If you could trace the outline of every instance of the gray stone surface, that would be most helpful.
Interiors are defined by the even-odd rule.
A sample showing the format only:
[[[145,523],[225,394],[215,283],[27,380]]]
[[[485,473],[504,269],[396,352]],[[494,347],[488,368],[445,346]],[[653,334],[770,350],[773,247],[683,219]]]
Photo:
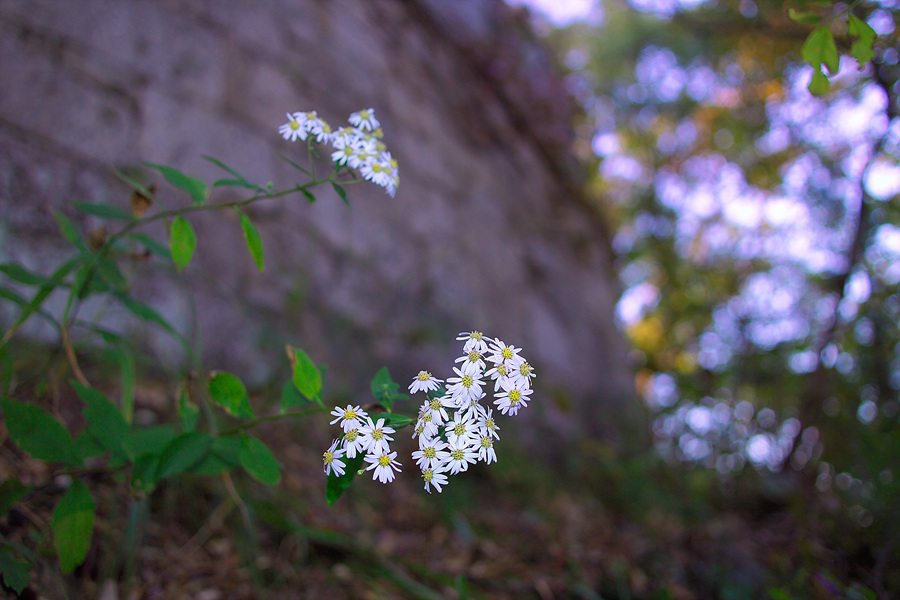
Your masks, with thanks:
[[[60,209],[88,229],[99,223],[70,209],[72,199],[126,205],[129,193],[109,169],[132,170],[145,161],[168,164],[211,181],[222,174],[200,156],[213,155],[255,180],[286,187],[301,180],[276,154],[304,156],[302,147],[282,141],[276,132],[287,111],[314,109],[337,125],[352,111],[372,105],[383,123],[387,143],[400,164],[402,184],[394,200],[369,183],[350,187],[350,210],[329,190],[319,190],[316,204],[290,197],[256,205],[248,212],[259,227],[266,251],[266,273],[260,276],[248,255],[236,216],[226,213],[191,216],[200,240],[195,260],[182,277],[143,264],[135,266],[133,295],[150,303],[203,346],[205,367],[228,369],[257,384],[285,372],[284,342],[302,346],[318,361],[329,364],[329,391],[359,402],[375,369],[384,364],[404,383],[423,367],[447,377],[458,346],[452,339],[459,330],[480,329],[524,348],[539,374],[533,421],[540,414],[559,429],[619,438],[614,423],[638,419],[624,344],[612,321],[616,293],[604,228],[579,190],[578,167],[571,153],[570,104],[550,61],[520,14],[493,0],[273,0],[265,4],[248,0],[0,0],[0,255],[48,271],[64,252],[51,212]],[[166,336],[149,330],[146,340],[170,369],[181,362]],[[162,184],[158,202],[171,207],[188,200]],[[122,329],[135,327],[115,308],[109,315]],[[238,199],[234,191],[218,191],[212,201]],[[147,232],[164,240],[164,226],[155,223]]]

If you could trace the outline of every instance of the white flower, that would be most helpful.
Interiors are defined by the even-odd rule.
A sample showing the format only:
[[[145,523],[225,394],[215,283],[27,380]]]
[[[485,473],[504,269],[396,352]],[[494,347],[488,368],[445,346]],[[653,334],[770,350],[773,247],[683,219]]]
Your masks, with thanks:
[[[443,380],[435,378],[429,371],[420,371],[409,387],[410,394],[413,394],[419,391],[425,391],[425,392],[437,390],[443,381]]]
[[[485,363],[483,358],[483,354],[477,349],[472,349],[466,354],[456,359],[455,362],[462,362],[462,371],[470,374],[475,372],[482,373],[485,367]]]
[[[483,333],[478,331],[472,331],[470,332],[460,332],[455,340],[460,341],[465,341],[463,349],[464,354],[473,350],[477,350],[482,353],[488,352],[488,345],[484,338]]]
[[[519,362],[523,359],[517,357],[522,348],[516,348],[503,342],[497,338],[492,340],[489,348],[492,353],[488,360],[495,364],[504,364],[508,369],[513,370],[513,367],[517,367]]]
[[[474,463],[478,460],[478,453],[474,448],[461,438],[455,442],[451,442],[449,446],[450,450],[450,457],[447,463],[449,466],[451,475],[467,470],[469,464]]]
[[[336,418],[329,423],[333,425],[341,421],[341,427],[345,432],[351,429],[356,429],[362,426],[362,419],[368,419],[367,413],[358,406],[347,405],[344,410],[337,406],[330,414]]]
[[[439,493],[443,492],[441,486],[446,486],[448,482],[447,476],[440,471],[437,471],[433,469],[424,469],[422,472],[422,477],[425,483],[425,489],[429,494],[431,493],[430,486],[433,486]]]
[[[374,109],[370,107],[370,108],[358,111],[351,114],[348,119],[351,124],[365,131],[372,131],[378,128],[380,125],[379,121],[375,118]]]
[[[470,374],[453,367],[453,371],[457,374],[457,377],[448,378],[446,383],[450,384],[447,389],[452,398],[457,406],[465,406],[472,398],[479,399],[483,393],[481,387],[483,384],[480,374]]]
[[[479,430],[482,435],[486,432],[491,436],[499,440],[499,428],[493,418],[492,409],[485,409],[478,406],[481,408],[478,420],[476,422]]]
[[[331,127],[322,119],[318,116],[316,111],[308,111],[305,115],[304,127],[308,133],[315,137],[316,141],[320,143],[329,141],[331,136]]]
[[[362,444],[366,451],[372,454],[385,454],[389,452],[389,447],[388,442],[394,439],[387,434],[395,433],[394,429],[385,425],[385,418],[378,419],[377,423],[373,423],[372,418],[367,418],[367,423],[358,429],[362,440]]]
[[[505,364],[499,363],[485,373],[484,376],[489,378],[495,382],[494,389],[495,393],[500,388],[504,381],[506,381],[510,376],[510,371]]]
[[[449,422],[445,428],[445,432],[447,439],[451,444],[461,440],[466,444],[471,444],[477,438],[477,425],[475,421],[469,417],[469,412],[460,410],[455,413],[453,420]]]
[[[364,164],[360,168],[360,172],[364,179],[368,180],[382,187],[387,187],[391,181],[391,176],[388,170],[382,162],[378,160],[374,160]]]
[[[431,440],[423,447],[412,453],[412,457],[416,462],[420,469],[438,469],[449,460],[450,453],[444,450],[448,447],[448,443],[438,439]]]
[[[439,426],[449,419],[446,408],[456,406],[451,399],[446,396],[440,396],[428,400],[420,411],[420,415],[424,414],[425,410],[430,411],[432,418],[432,422]]]
[[[438,433],[439,423],[435,422],[433,414],[428,407],[427,402],[420,410],[416,424],[417,425],[423,425],[423,430],[422,434],[428,437],[434,437]]]
[[[523,388],[531,388],[531,381],[535,376],[532,366],[528,362],[523,360],[518,366],[510,375],[510,378],[518,385]]]
[[[304,126],[305,118],[305,113],[294,113],[293,115],[287,112],[288,122],[279,127],[279,132],[285,140],[296,141],[297,139],[306,140],[307,135],[307,131]]]
[[[344,450],[337,447],[338,443],[336,438],[332,443],[328,450],[323,453],[324,471],[329,476],[332,472],[338,476],[343,475],[346,464],[345,462],[339,459],[343,456]]]
[[[533,390],[520,387],[511,382],[507,382],[503,388],[503,392],[496,395],[494,402],[503,414],[516,415],[520,407],[525,407]]]
[[[370,463],[366,470],[370,470],[374,469],[373,480],[377,480],[385,484],[393,481],[395,475],[395,471],[400,472],[400,463],[396,461],[397,452],[384,452],[375,454],[366,454],[365,461]]]
[[[488,464],[497,461],[496,453],[493,447],[493,441],[491,435],[485,432],[479,437],[478,454],[478,458]]]
[[[363,439],[357,428],[354,428],[349,430],[345,431],[342,442],[345,453],[348,458],[353,458],[360,452],[365,450],[363,443]]]

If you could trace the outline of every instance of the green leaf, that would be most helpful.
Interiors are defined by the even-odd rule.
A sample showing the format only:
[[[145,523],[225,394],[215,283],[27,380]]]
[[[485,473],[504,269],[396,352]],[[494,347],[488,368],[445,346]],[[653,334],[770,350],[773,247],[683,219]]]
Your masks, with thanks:
[[[130,425],[133,421],[135,388],[136,372],[135,358],[133,352],[124,344],[119,344],[116,353],[120,369],[121,383],[121,411],[126,422]]]
[[[54,543],[60,563],[60,570],[65,574],[73,572],[76,567],[82,563],[90,546],[95,516],[95,504],[87,488],[80,480],[76,479],[56,506],[53,516],[52,527],[54,538]]]
[[[255,190],[259,187],[244,180],[224,179],[220,179],[212,183],[213,187],[240,187]]]
[[[238,211],[240,218],[245,240],[249,250],[260,272],[264,272],[264,256],[262,243],[258,232],[250,219],[245,213]]]
[[[184,432],[191,432],[195,430],[199,417],[200,409],[190,398],[187,389],[183,389],[179,398],[177,410],[179,421]]]
[[[877,35],[873,28],[865,22],[850,14],[848,30],[849,35],[859,38],[852,45],[850,51],[851,56],[857,59],[860,70],[868,62],[875,58],[875,54],[873,50],[874,41]]]
[[[241,449],[239,455],[240,464],[254,478],[267,485],[277,485],[281,479],[280,464],[266,445],[257,439],[242,433],[241,438]]]
[[[71,381],[72,385],[80,399],[86,403],[83,413],[89,432],[103,447],[117,457],[130,460],[132,456],[131,450],[126,443],[130,435],[130,429],[119,408],[98,390],[86,387],[76,381]]]
[[[130,212],[113,205],[102,203],[73,202],[72,205],[75,209],[87,214],[104,218],[132,221],[136,218]]]
[[[67,217],[62,213],[58,211],[54,211],[54,215],[59,225],[61,231],[63,235],[67,240],[84,254],[88,254],[89,251],[76,225]]]
[[[233,436],[227,437],[215,438],[206,457],[191,469],[191,472],[200,475],[217,475],[223,472],[228,471],[240,464],[240,456],[242,445],[241,440]]]
[[[160,457],[154,480],[159,481],[190,469],[200,462],[208,452],[213,439],[205,432],[192,432],[178,436],[168,444]]]
[[[830,86],[827,76],[818,70],[814,71],[812,79],[808,87],[810,93],[816,96],[821,96],[828,93]]]
[[[77,437],[74,443],[78,454],[82,460],[92,457],[102,455],[106,450],[92,434],[92,433],[85,428]]]
[[[169,260],[171,259],[171,253],[168,248],[151,237],[144,233],[139,232],[129,233],[127,237],[136,241],[144,246],[149,250],[155,254]]]
[[[110,289],[119,292],[127,290],[129,286],[127,281],[116,263],[112,260],[105,256],[101,256],[96,264],[97,270],[104,281],[108,284]]]
[[[344,475],[337,476],[333,473],[328,475],[326,485],[326,500],[331,507],[340,496],[349,486],[359,470],[362,466],[365,454],[360,452],[354,458],[342,459],[346,463]]]
[[[310,203],[314,203],[316,199],[314,195],[309,191],[305,189],[301,190],[305,196]]]
[[[209,195],[209,191],[205,183],[201,180],[193,176],[189,176],[178,170],[171,167],[145,162],[144,164],[159,171],[170,184],[188,193],[191,197],[195,206],[204,204]]]
[[[80,458],[70,434],[62,424],[42,409],[32,404],[28,404],[4,397],[0,402],[3,409],[5,423],[10,436],[19,448],[35,458],[52,462],[60,462],[72,465],[81,465]]]
[[[147,454],[137,458],[134,463],[132,470],[131,483],[132,488],[143,491],[150,494],[155,488],[157,481],[156,475],[161,457],[159,454]]]
[[[278,153],[279,158],[280,158],[295,168],[299,170],[309,176],[312,177],[310,172],[306,169],[293,161],[287,157],[280,153]]]
[[[160,326],[171,334],[187,348],[186,340],[164,319],[154,310],[150,307],[123,294],[115,294],[115,297],[134,315],[146,321]]]
[[[396,399],[405,397],[405,395],[397,393],[400,385],[393,381],[388,371],[387,367],[382,367],[375,375],[370,385],[371,392],[376,401],[383,405],[390,412]]]
[[[320,371],[305,352],[301,349],[288,346],[288,350],[293,368],[293,383],[303,396],[310,400],[322,404],[319,397],[322,387],[322,380]]]
[[[290,409],[301,405],[309,404],[310,401],[302,395],[292,381],[285,381],[281,394],[281,412],[284,413]]]
[[[332,181],[332,185],[335,191],[344,203],[349,207],[350,207],[349,201],[348,201],[346,192],[343,187]]]
[[[220,180],[213,184],[214,186],[227,185],[238,185],[252,189],[263,191],[265,190],[258,185],[248,182],[245,177],[235,170],[222,162],[212,157],[203,154],[202,158],[214,164],[234,176],[235,180]]]
[[[246,387],[238,377],[230,373],[221,371],[210,372],[209,389],[210,395],[214,401],[225,409],[231,415],[236,417],[253,418],[254,414],[251,407]]]
[[[803,24],[816,25],[821,22],[821,16],[811,12],[802,11],[798,11],[790,7],[787,12],[789,19],[795,22]]]
[[[7,514],[10,508],[30,491],[30,488],[13,477],[0,484],[0,517]]]
[[[0,266],[0,271],[10,279],[22,284],[35,286],[49,284],[50,280],[43,276],[30,271],[18,263],[6,263]]]
[[[196,248],[197,240],[196,235],[192,226],[188,220],[179,215],[174,218],[171,224],[170,231],[170,249],[173,260],[178,270],[182,272],[190,262]]]
[[[177,434],[172,426],[168,425],[157,426],[144,428],[131,431],[127,443],[133,456],[137,459],[151,455],[161,455],[166,448],[177,436]]]
[[[153,195],[148,188],[136,180],[115,169],[112,169],[115,175],[133,189],[140,193],[146,198],[152,198]]]
[[[839,57],[833,37],[829,29],[825,27],[821,27],[812,31],[807,38],[802,47],[801,51],[803,59],[810,63],[810,64],[817,72],[823,64],[828,68],[830,75],[834,76],[838,72],[840,65]]]
[[[69,260],[59,267],[51,276],[47,284],[41,287],[29,303],[23,307],[22,311],[13,326],[4,334],[1,345],[7,341],[18,327],[33,314],[38,311],[43,303],[52,292],[73,269],[81,263],[81,257],[77,257]]]
[[[31,577],[30,572],[30,563],[19,560],[14,557],[2,547],[0,547],[0,577],[2,577],[4,585],[12,590],[17,594],[21,594],[30,581]]]

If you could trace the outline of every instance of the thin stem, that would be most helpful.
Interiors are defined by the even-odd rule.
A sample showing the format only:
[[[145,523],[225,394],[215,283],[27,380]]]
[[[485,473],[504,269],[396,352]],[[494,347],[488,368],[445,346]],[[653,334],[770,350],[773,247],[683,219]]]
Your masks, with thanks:
[[[77,380],[83,385],[87,387],[91,387],[90,384],[79,367],[72,343],[68,333],[68,329],[64,324],[60,329],[60,333],[68,362]]]
[[[221,437],[232,435],[254,427],[262,423],[267,422],[277,421],[288,418],[308,416],[309,415],[328,411],[327,407],[318,407],[304,411],[277,414],[258,417],[231,428],[221,431],[218,435]]]

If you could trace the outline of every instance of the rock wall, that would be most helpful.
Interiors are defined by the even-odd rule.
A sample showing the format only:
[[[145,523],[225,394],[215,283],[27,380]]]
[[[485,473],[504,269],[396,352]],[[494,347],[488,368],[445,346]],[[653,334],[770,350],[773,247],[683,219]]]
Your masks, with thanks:
[[[264,4],[247,0],[0,0],[0,257],[47,271],[65,251],[50,209],[61,210],[88,228],[98,224],[70,209],[70,200],[127,204],[128,189],[112,175],[111,167],[139,175],[141,161],[169,164],[211,182],[222,173],[200,157],[209,154],[237,168],[249,178],[283,187],[302,182],[277,153],[305,158],[304,148],[284,141],[276,133],[287,111],[314,109],[335,125],[356,109],[375,106],[388,145],[400,165],[402,183],[394,200],[369,183],[349,188],[350,210],[329,190],[320,192],[315,205],[294,197],[254,205],[249,213],[260,229],[266,252],[266,274],[256,272],[233,214],[191,216],[200,240],[195,259],[182,277],[137,264],[132,294],[149,302],[203,346],[206,367],[229,369],[250,381],[263,382],[286,368],[282,347],[289,341],[329,366],[329,392],[358,401],[375,369],[386,363],[397,380],[407,381],[422,367],[446,377],[457,351],[455,333],[476,328],[523,347],[539,373],[535,415],[561,429],[617,438],[618,424],[638,419],[624,343],[612,320],[616,296],[606,232],[579,190],[579,169],[570,151],[572,107],[548,58],[521,14],[494,0],[272,0]],[[177,365],[163,334],[149,332],[162,360]],[[162,185],[158,202],[171,207],[186,200]],[[233,191],[218,191],[212,201],[240,199]],[[163,240],[166,230],[159,224],[147,232]],[[109,313],[129,328],[124,314]]]

